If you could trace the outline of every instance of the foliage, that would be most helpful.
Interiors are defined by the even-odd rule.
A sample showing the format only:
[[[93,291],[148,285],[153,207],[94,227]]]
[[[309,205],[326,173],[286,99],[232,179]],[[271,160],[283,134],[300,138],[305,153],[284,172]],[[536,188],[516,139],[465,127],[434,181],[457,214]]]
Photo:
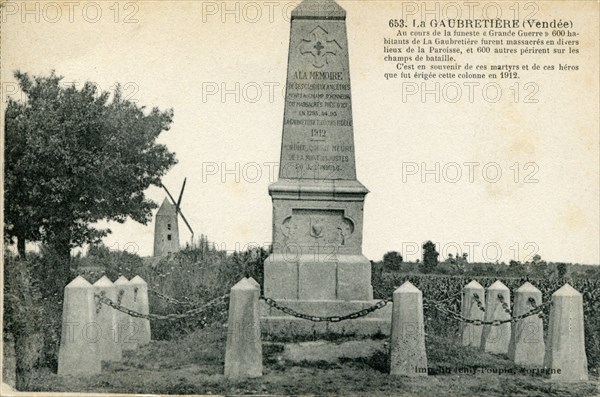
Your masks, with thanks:
[[[144,265],[144,261],[137,254],[126,251],[112,251],[103,244],[91,245],[85,257],[74,258],[77,274],[82,276],[89,280],[95,280],[105,275],[113,281],[121,275],[127,275],[129,279],[140,273]]]
[[[460,274],[464,273],[466,269],[468,254],[464,252],[461,257],[457,254],[455,258],[450,252],[447,259],[437,267],[437,272],[444,274],[456,273]]]
[[[559,278],[563,278],[566,276],[568,268],[568,265],[565,263],[559,263],[557,264],[556,265],[557,273]]]
[[[57,267],[62,265],[63,259],[51,248],[43,245],[40,254],[31,254],[23,261],[30,273],[34,284],[40,295],[39,305],[44,314],[43,318],[38,324],[43,335],[43,354],[41,358],[41,364],[54,370],[57,368],[62,316],[63,294],[63,287],[58,285],[58,283],[52,274]],[[68,274],[69,280],[75,277],[74,269],[68,268]]]
[[[24,241],[41,241],[52,246],[61,257],[68,260],[70,248],[95,241],[111,232],[107,229],[96,229],[90,225],[101,220],[124,222],[128,217],[145,224],[150,220],[155,203],[145,198],[144,191],[151,185],[159,186],[161,177],[176,163],[175,155],[156,142],[160,133],[169,129],[173,118],[173,110],[163,112],[156,108],[148,112],[122,97],[119,87],[110,102],[108,92],[98,93],[95,85],[88,82],[78,91],[74,85],[65,87],[61,82],[62,78],[55,75],[30,77],[27,73],[16,72],[15,76],[25,96],[25,102],[9,99],[6,110],[5,139],[5,232],[8,242],[17,239],[20,254],[24,255]]]
[[[532,261],[529,265],[531,268],[533,273],[540,277],[543,277],[550,276],[551,270],[548,266],[547,262],[542,260],[541,256],[536,254],[532,259]]]
[[[216,248],[203,238],[193,247],[188,247],[174,254],[164,258],[148,258],[139,273],[141,277],[145,279],[150,289],[182,301],[190,301],[195,302],[199,305],[229,292],[230,288],[244,277],[252,277],[261,284],[263,283],[263,269],[264,263],[269,253],[263,248],[252,248],[245,251],[229,253]],[[187,334],[212,322],[226,322],[227,307],[223,306],[218,310],[212,310],[204,316],[173,322],[155,322],[151,324],[153,335],[158,339],[169,339],[175,337],[179,334]],[[159,314],[166,314],[186,310],[190,307],[180,307],[167,304],[153,295],[150,295],[150,311]],[[127,278],[134,275],[126,273]]]
[[[432,271],[438,264],[438,258],[439,254],[436,250],[435,244],[431,241],[428,241],[423,244],[423,263],[421,269],[422,272],[427,273]]]
[[[391,270],[396,271],[401,269],[401,265],[403,261],[403,258],[400,253],[399,253],[395,251],[391,251],[386,253],[383,257],[383,265],[386,270]]]
[[[26,262],[15,258],[9,255],[5,255],[4,262],[4,296],[3,333],[5,337],[10,333],[13,337],[15,345],[16,363],[16,378],[18,390],[27,390],[30,386],[30,375],[33,369],[42,359],[42,331],[41,323],[46,315],[41,302],[41,295],[28,267]]]
[[[429,274],[478,276],[495,277],[522,277],[543,278],[547,277],[564,279],[565,278],[575,278],[584,277],[594,279],[600,279],[600,266],[575,264],[558,262],[559,263],[541,261],[535,265],[529,262],[523,263],[517,261],[511,260],[509,266],[504,263],[475,262],[469,263],[464,256],[457,258],[449,258],[443,262],[439,263],[434,270],[430,270],[424,267],[419,261],[413,262],[403,262],[401,268],[397,270],[385,269],[386,271],[399,272],[407,274]],[[373,263],[383,267],[383,261]]]

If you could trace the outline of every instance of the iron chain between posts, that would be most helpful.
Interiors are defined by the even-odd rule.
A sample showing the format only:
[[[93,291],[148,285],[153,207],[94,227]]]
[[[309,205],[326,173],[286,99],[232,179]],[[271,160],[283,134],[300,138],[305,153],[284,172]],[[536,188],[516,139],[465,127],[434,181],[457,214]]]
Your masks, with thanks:
[[[342,316],[316,316],[300,313],[288,307],[283,306],[276,302],[275,300],[261,296],[261,299],[265,301],[269,306],[294,317],[314,322],[328,322],[335,323],[347,320],[356,319],[367,316],[369,314],[386,306],[391,300],[381,300],[371,307],[363,309],[359,311]]]
[[[227,302],[229,295],[229,293],[214,299],[199,307],[180,313],[173,313],[165,315],[151,314],[144,314],[128,308],[124,307],[120,304],[113,301],[102,294],[95,294],[95,298],[99,304],[105,304],[113,308],[130,316],[150,320],[165,320],[170,321],[183,319],[185,318],[197,316],[212,308]]]
[[[497,326],[501,325],[505,323],[513,322],[513,323],[534,315],[539,314],[543,311],[544,307],[552,304],[552,302],[550,301],[533,307],[531,310],[521,315],[509,318],[510,319],[501,320],[485,321],[477,319],[470,319],[465,317],[460,314],[445,308],[439,306],[434,303],[430,305],[430,306],[444,314],[445,314],[450,318],[470,324],[477,325],[486,325]]]

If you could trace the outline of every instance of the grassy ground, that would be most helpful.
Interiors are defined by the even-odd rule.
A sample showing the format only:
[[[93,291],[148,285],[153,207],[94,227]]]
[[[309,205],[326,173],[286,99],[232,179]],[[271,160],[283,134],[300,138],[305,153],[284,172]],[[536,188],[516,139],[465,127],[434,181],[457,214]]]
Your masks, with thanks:
[[[176,340],[168,341],[156,341],[134,353],[127,354],[123,362],[105,365],[102,375],[85,378],[61,378],[47,370],[36,371],[34,382],[37,391],[139,393],[182,394],[262,394],[377,395],[401,395],[434,396],[438,395],[465,396],[485,395],[490,396],[593,396],[599,394],[597,374],[591,374],[592,381],[575,384],[556,384],[543,377],[520,374],[498,374],[499,369],[519,371],[506,357],[491,355],[459,346],[450,339],[432,336],[426,337],[429,365],[433,370],[433,374],[423,378],[392,377],[387,372],[386,354],[377,354],[367,359],[349,360],[339,363],[308,363],[291,365],[280,358],[277,349],[268,348],[263,351],[264,373],[263,378],[239,382],[231,382],[224,379],[223,371],[226,331],[221,325],[215,325]],[[479,373],[474,375],[446,374],[443,368],[475,368],[486,368],[497,373]]]

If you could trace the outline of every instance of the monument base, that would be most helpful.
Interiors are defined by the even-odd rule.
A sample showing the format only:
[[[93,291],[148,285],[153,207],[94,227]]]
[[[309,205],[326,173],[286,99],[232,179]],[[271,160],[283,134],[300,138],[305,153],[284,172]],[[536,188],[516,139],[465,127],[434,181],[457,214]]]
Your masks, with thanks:
[[[304,337],[334,336],[370,337],[377,336],[389,336],[391,331],[392,303],[388,303],[386,306],[358,319],[348,320],[337,322],[315,322],[294,317],[270,306],[265,302],[261,300],[261,326],[262,332],[268,339],[287,340],[296,339]],[[374,306],[379,300],[359,301],[315,300],[279,300],[278,304],[303,314],[323,317],[342,316]]]
[[[264,295],[275,300],[338,301],[349,301],[354,300],[367,301],[372,300],[373,294],[371,283],[371,262],[362,255],[316,255],[299,255],[294,258],[285,254],[273,253],[264,261]]]

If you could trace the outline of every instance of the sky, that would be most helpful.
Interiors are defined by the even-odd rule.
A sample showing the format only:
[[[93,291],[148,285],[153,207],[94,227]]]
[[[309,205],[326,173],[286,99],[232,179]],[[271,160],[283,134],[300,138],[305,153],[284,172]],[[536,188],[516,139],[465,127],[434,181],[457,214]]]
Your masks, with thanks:
[[[395,63],[384,62],[383,37],[394,37],[388,21],[403,11],[396,1],[338,1],[347,11],[357,174],[359,180],[371,191],[365,201],[363,250],[368,259],[379,260],[386,251],[399,250],[407,260],[419,259],[423,241],[435,241],[442,255],[467,252],[472,261],[528,260],[536,253],[548,261],[600,264],[599,207],[599,153],[597,4],[578,2],[578,8],[556,2],[539,2],[538,18],[564,18],[574,21],[582,53],[557,57],[538,55],[535,61],[541,65],[578,64],[579,71],[524,71],[517,80],[499,80],[494,87],[501,87],[500,99],[493,103],[481,87],[490,81],[467,80],[478,84],[471,99],[464,80],[450,79],[439,86],[440,98],[436,103],[435,95],[408,95],[409,88],[436,90],[435,82],[418,79],[385,79],[385,73],[395,72]],[[7,96],[19,97],[12,74],[16,69],[36,75],[54,70],[68,82],[94,81],[102,90],[111,90],[118,81],[129,98],[148,108],[174,109],[175,117],[171,130],[162,134],[159,141],[175,152],[179,162],[162,180],[175,196],[187,176],[182,210],[198,237],[202,234],[227,251],[271,242],[272,206],[268,191],[280,153],[289,34],[289,15],[296,2],[227,2],[203,1],[77,2],[70,5],[60,2],[7,2],[2,16],[1,47],[2,115]],[[145,257],[152,254],[153,226],[129,222],[109,225],[113,232],[104,242],[111,248],[133,250]],[[480,63],[523,63],[520,57],[479,55]],[[166,194],[153,186],[145,194],[160,205]],[[182,244],[191,238],[183,223],[179,222]],[[457,86],[462,90],[458,100],[452,99]]]

